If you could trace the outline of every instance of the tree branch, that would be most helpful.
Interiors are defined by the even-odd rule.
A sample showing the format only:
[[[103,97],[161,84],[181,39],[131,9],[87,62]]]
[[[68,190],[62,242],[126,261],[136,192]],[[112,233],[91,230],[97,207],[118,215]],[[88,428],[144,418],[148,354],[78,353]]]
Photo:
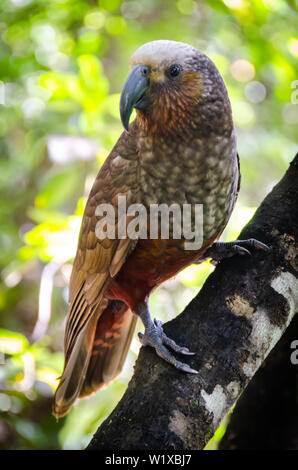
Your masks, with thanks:
[[[237,256],[221,262],[209,277],[198,295],[179,316],[164,326],[165,332],[180,344],[184,344],[197,353],[189,362],[191,366],[199,371],[198,375],[182,373],[158,358],[152,348],[142,348],[135,366],[135,372],[124,396],[112,413],[99,428],[87,449],[121,450],[188,450],[202,449],[211,437],[227,412],[237,400],[271,350],[287,328],[298,308],[298,154],[284,177],[264,200],[252,219],[242,231],[239,239],[254,238],[272,246],[272,252],[253,252],[251,256]]]
[[[298,315],[296,315],[278,343],[271,352],[248,385],[246,389],[239,399],[233,412],[225,434],[219,445],[219,450],[298,450],[298,404],[297,400],[298,384],[298,364],[292,363],[289,356],[293,351],[291,344],[298,339]]]

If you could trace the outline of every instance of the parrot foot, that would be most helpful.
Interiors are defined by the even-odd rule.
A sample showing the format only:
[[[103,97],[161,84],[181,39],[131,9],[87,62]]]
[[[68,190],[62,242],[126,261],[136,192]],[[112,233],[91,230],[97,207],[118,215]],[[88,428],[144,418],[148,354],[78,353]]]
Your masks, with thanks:
[[[196,354],[192,352],[186,347],[180,346],[165,334],[162,327],[163,323],[159,320],[156,319],[152,322],[148,308],[146,304],[142,304],[142,306],[137,313],[143,321],[145,328],[145,333],[138,333],[141,344],[144,346],[148,345],[154,348],[158,356],[159,356],[167,362],[171,364],[179,370],[189,373],[197,374],[198,372],[190,367],[188,364],[178,361],[170,352],[167,347],[178,353],[185,355],[192,355]]]
[[[271,248],[265,244],[255,239],[251,238],[246,240],[238,240],[230,242],[215,242],[204,254],[203,259],[212,258],[211,263],[215,265],[220,261],[227,258],[237,255],[251,255],[249,249],[257,249],[270,252]],[[202,262],[201,258],[198,263]]]

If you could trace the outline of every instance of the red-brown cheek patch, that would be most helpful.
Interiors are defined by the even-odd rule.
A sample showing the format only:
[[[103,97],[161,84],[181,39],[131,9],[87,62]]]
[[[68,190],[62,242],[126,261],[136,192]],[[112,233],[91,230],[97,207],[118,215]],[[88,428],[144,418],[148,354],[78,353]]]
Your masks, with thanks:
[[[181,88],[182,89],[182,93],[189,98],[195,99],[196,100],[200,100],[202,97],[204,93],[204,87],[202,77],[200,73],[198,72],[191,71],[187,71],[183,73]]]
[[[204,90],[203,84],[201,76],[198,72],[186,71],[180,80],[166,83],[153,87],[151,94],[152,105],[147,112],[137,111],[139,121],[144,130],[150,134],[163,134],[169,132],[174,132],[177,127],[181,128],[186,122],[186,117],[190,115],[195,114],[197,105],[202,97]]]

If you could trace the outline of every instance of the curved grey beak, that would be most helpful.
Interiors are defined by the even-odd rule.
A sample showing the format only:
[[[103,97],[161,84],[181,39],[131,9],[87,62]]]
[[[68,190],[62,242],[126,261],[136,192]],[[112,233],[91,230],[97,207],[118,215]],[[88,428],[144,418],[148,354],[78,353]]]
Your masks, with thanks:
[[[129,128],[129,121],[134,107],[138,107],[146,90],[148,89],[150,81],[149,80],[149,68],[143,65],[136,65],[132,70],[125,83],[123,90],[121,94],[120,103],[120,114],[122,123],[127,132]]]

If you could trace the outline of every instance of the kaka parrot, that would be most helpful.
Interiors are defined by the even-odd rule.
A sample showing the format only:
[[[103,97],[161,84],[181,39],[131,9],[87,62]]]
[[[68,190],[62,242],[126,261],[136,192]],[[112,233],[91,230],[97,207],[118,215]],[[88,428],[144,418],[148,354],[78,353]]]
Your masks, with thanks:
[[[70,281],[70,304],[65,333],[65,365],[54,399],[53,412],[56,417],[64,416],[77,398],[89,395],[110,382],[120,373],[130,346],[138,316],[145,326],[144,334],[139,333],[141,344],[152,346],[160,357],[185,373],[198,373],[186,363],[180,362],[170,351],[187,356],[193,354],[186,346],[180,346],[165,334],[159,320],[152,321],[148,308],[148,298],[153,289],[189,265],[210,257],[216,261],[235,254],[247,254],[249,247],[266,249],[266,245],[253,239],[227,243],[217,242],[229,219],[238,194],[240,179],[239,162],[230,103],[224,83],[216,67],[208,57],[192,46],[174,41],[160,40],[142,45],[131,57],[131,70],[123,89],[120,101],[120,116],[125,129],[100,170],[93,185],[85,209]],[[117,210],[117,202],[120,195],[125,197],[127,205],[142,204],[146,209],[155,204],[203,205],[202,245],[197,249],[185,249],[184,239],[139,237],[104,237],[96,231],[98,219],[96,209],[99,204],[109,204],[115,207],[116,225],[124,223]],[[136,108],[136,119],[129,125],[132,110]],[[127,227],[129,217],[124,220]]]

